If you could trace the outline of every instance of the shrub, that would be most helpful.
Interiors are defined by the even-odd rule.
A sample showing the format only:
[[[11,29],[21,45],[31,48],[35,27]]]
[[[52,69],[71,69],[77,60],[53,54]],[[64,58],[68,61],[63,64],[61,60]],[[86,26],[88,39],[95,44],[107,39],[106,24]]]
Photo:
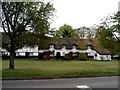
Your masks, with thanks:
[[[79,53],[78,58],[78,60],[87,60],[87,57],[85,53]]]
[[[74,54],[73,52],[73,57],[74,61],[76,59],[78,59],[79,52],[75,52]]]
[[[69,60],[70,58],[69,54],[65,54],[64,58],[65,60]]]

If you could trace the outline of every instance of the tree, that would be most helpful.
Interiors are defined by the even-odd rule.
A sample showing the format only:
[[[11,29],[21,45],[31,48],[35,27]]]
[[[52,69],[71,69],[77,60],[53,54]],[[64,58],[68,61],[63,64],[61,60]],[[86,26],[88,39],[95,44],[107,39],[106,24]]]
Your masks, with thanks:
[[[112,43],[114,41],[120,43],[120,39],[119,35],[116,35],[115,32],[119,34],[120,34],[120,27],[119,22],[120,24],[120,17],[119,19],[120,15],[120,12],[118,12],[115,14],[109,15],[103,19],[102,23],[101,24],[98,28],[96,34],[99,39],[101,38],[101,42],[103,43],[102,39],[103,41],[103,39],[108,40],[109,39]],[[108,47],[110,44],[109,42]],[[104,43],[103,45],[105,45]]]
[[[113,31],[113,34],[116,38],[118,42],[120,42],[120,11],[118,11],[112,18],[114,25],[111,26],[112,31]],[[114,33],[115,32],[117,32],[119,35],[118,36],[115,34]]]
[[[37,17],[33,19],[33,24],[32,22],[33,27],[33,31],[32,36],[34,38],[33,41],[32,41],[27,45],[31,46],[35,45],[35,42],[38,46],[38,51],[42,45],[47,44],[45,42],[47,37],[50,33],[51,32],[50,27],[51,22],[49,21],[53,20],[54,13],[55,9],[51,3],[50,2],[46,3],[41,2],[43,3],[40,5],[39,11],[36,12]],[[39,5],[36,5],[35,8],[39,7]],[[31,44],[33,43],[33,45]],[[34,12],[33,13],[34,15]]]
[[[40,16],[36,16],[38,17],[33,20],[34,30],[34,34],[35,34],[41,37],[44,36],[46,35],[44,34],[49,34],[50,22],[51,24],[50,19],[51,21],[54,14],[52,13],[56,10],[55,9],[51,3],[50,2],[46,3],[48,4],[42,3],[39,9],[38,15]],[[38,7],[37,5],[36,8]]]
[[[116,40],[114,36],[113,37],[113,33],[111,29],[110,28],[106,28],[103,26],[99,26],[97,29],[96,36],[97,34],[97,38],[95,39],[98,39],[103,47],[111,51],[113,55],[114,54],[119,54],[120,56],[120,53],[118,51],[120,47],[120,43],[117,41]]]
[[[59,28],[60,29],[56,31],[56,36],[59,36],[64,38],[65,37],[71,38],[72,37],[75,35],[75,30],[69,25],[65,24]]]
[[[43,27],[48,25],[49,24],[47,20],[50,18],[48,15],[53,12],[53,8],[51,8],[49,7],[53,5],[49,3],[51,2],[43,3],[45,2],[3,2],[1,3],[2,11],[2,17],[1,19],[2,23],[2,27],[6,36],[9,38],[9,42],[7,43],[2,42],[4,48],[9,52],[10,52],[10,60],[9,67],[10,69],[14,69],[14,61],[15,51],[21,48],[27,43],[29,36],[28,34],[31,33],[37,32],[38,28],[41,30],[43,29],[43,28],[40,28],[40,26]],[[42,32],[43,31],[38,31],[40,32],[38,33]],[[43,32],[45,29],[45,28],[44,29]]]
[[[77,33],[80,38],[81,39],[85,39],[87,36],[88,32],[90,29],[86,27],[81,27],[78,29],[78,33]]]
[[[102,19],[102,22],[100,26],[102,26],[107,29],[111,29],[112,33],[112,37],[113,36],[118,40],[116,41],[120,42],[120,37],[119,37],[120,33],[120,12],[118,11],[117,13],[110,15],[109,15],[103,18],[105,19]],[[119,35],[114,34],[117,33],[119,34]]]
[[[100,26],[97,30],[97,36],[100,41],[101,41],[102,45],[106,48],[112,48],[113,47],[112,44],[114,42],[111,42],[115,40],[114,39],[112,36],[112,31],[109,29],[104,28],[106,27]]]
[[[92,26],[94,27],[88,28],[87,33],[87,39],[91,40],[95,39],[96,31],[96,27]]]

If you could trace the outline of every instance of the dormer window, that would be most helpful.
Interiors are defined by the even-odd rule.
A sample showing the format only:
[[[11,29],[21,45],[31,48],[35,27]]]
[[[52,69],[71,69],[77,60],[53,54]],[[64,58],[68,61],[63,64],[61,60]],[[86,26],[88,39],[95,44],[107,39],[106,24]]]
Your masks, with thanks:
[[[65,49],[67,47],[64,45],[62,45],[62,48]]]
[[[54,48],[54,45],[50,45],[50,48]]]
[[[76,49],[76,46],[74,44],[73,49]]]
[[[93,46],[91,45],[87,45],[88,50],[89,49],[93,49]]]
[[[89,47],[88,45],[88,49],[91,49],[90,45]]]

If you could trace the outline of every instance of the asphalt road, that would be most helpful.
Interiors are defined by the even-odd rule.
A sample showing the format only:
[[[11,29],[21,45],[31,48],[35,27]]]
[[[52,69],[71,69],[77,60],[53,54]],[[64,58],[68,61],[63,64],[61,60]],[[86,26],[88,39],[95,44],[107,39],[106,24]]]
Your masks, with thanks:
[[[77,78],[61,79],[53,79],[37,80],[3,80],[2,83],[2,88],[67,88],[65,89],[70,88],[85,88],[83,89],[86,90],[92,90],[92,88],[118,88],[118,76],[112,76],[108,77],[100,77],[84,78]],[[82,89],[80,89],[82,90],[84,90]]]

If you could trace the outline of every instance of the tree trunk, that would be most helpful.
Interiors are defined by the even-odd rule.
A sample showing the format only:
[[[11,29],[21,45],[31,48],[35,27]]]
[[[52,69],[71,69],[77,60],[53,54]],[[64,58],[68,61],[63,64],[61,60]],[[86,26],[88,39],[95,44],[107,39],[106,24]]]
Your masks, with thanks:
[[[9,65],[9,69],[14,69],[14,52],[12,50],[10,53],[10,60]]]
[[[14,60],[15,52],[14,45],[11,45],[10,52],[10,58],[9,65],[9,69],[14,69]]]

